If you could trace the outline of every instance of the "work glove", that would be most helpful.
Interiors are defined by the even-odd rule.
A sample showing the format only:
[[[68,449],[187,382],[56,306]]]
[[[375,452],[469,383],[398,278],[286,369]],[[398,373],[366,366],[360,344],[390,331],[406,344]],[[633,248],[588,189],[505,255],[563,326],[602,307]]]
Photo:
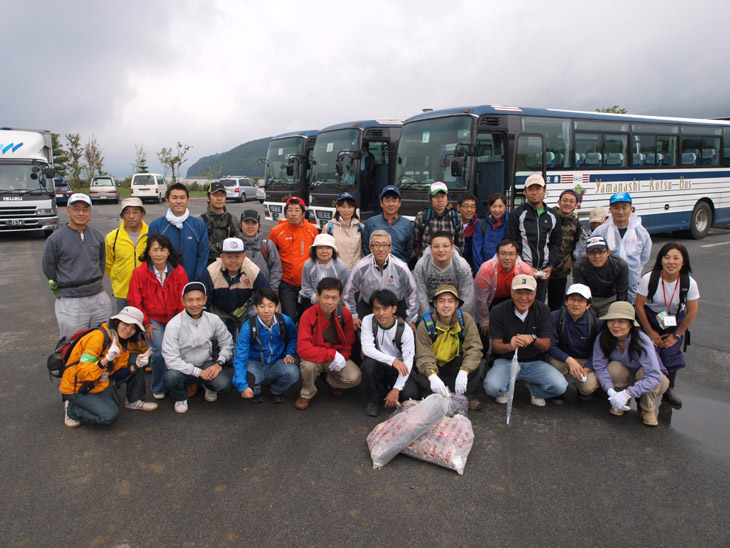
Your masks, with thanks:
[[[345,358],[338,352],[336,352],[335,356],[330,365],[330,370],[334,372],[338,372],[345,368],[346,362]]]
[[[449,393],[449,390],[437,374],[433,373],[429,378],[430,387],[432,392],[436,394],[440,394],[445,397],[448,397]]]
[[[607,393],[609,397],[609,400],[613,408],[617,410],[630,411],[631,407],[627,406],[627,402],[630,401],[631,397],[625,390],[617,393],[614,389],[610,389]]]
[[[456,394],[465,394],[467,387],[468,373],[464,371],[459,371],[455,381],[455,390]]]
[[[145,354],[141,354],[137,356],[135,363],[135,364],[138,369],[141,368],[146,367],[149,363],[149,356]]]
[[[116,357],[118,357],[121,352],[121,350],[117,344],[117,340],[115,337],[113,341],[109,348],[105,357],[108,362],[112,362]]]

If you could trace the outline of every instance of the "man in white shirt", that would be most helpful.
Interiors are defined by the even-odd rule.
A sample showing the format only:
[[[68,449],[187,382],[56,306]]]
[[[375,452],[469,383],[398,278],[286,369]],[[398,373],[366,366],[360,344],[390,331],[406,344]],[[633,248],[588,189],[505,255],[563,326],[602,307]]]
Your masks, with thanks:
[[[398,300],[395,294],[389,290],[378,290],[373,293],[370,304],[374,313],[363,317],[361,327],[361,344],[364,357],[361,366],[363,380],[368,396],[368,403],[365,411],[368,416],[377,416],[379,412],[379,400],[382,393],[386,392],[384,407],[389,408],[395,407],[397,402],[417,398],[418,388],[411,373],[415,351],[414,334],[403,319],[396,316]]]

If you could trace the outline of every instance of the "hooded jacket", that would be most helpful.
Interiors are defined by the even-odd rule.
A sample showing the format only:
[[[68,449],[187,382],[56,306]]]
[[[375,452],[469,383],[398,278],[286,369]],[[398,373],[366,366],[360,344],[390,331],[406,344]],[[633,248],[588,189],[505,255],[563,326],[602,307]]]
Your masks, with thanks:
[[[466,312],[462,312],[464,328],[463,339],[458,346],[458,352],[449,359],[440,364],[436,360],[433,346],[436,342],[431,340],[425,321],[420,322],[416,330],[416,364],[420,373],[428,377],[433,373],[438,373],[440,367],[462,354],[464,359],[459,369],[468,373],[477,369],[482,358],[483,347],[478,329],[472,317]],[[434,310],[433,315],[438,341],[439,337],[457,336],[460,328],[455,312],[453,320],[449,325],[442,323],[438,313]]]
[[[179,229],[173,225],[163,216],[152,221],[149,226],[148,235],[159,233],[168,237],[177,251],[181,254],[181,263],[190,281],[200,281],[205,270],[208,265],[209,249],[209,242],[206,225],[201,219],[190,216],[183,222],[183,228]]]
[[[279,287],[282,275],[282,266],[281,261],[277,247],[271,240],[267,238],[260,231],[252,238],[243,237],[244,247],[247,258],[254,262],[259,268],[273,290],[278,292]],[[264,254],[264,246],[266,249],[266,254]]]
[[[280,221],[278,225],[272,228],[269,234],[269,238],[278,248],[282,266],[282,281],[296,287],[301,287],[301,277],[304,264],[309,258],[309,249],[319,232],[316,226],[304,219],[301,224],[294,226],[287,220]]]
[[[499,270],[499,263],[496,255],[481,265],[474,281],[474,288],[477,314],[476,318],[480,325],[488,325],[489,321],[489,309],[497,289]],[[515,275],[524,274],[532,276],[532,268],[524,262],[517,256],[514,268]]]
[[[336,243],[338,256],[347,266],[350,271],[363,256],[363,244],[362,240],[363,232],[363,226],[354,216],[348,229],[344,228],[341,221],[333,218],[326,224],[322,227],[322,233],[331,234],[334,238]]]
[[[505,237],[509,212],[507,210],[496,224],[490,213],[483,219],[478,220],[474,229],[472,245],[473,252],[473,264],[477,272],[483,263],[493,258],[496,252],[497,246]],[[482,231],[486,224],[483,234]]]
[[[153,266],[146,262],[134,270],[130,283],[127,298],[128,304],[137,308],[143,312],[144,316],[143,322],[146,327],[151,319],[163,325],[167,324],[173,316],[184,309],[181,301],[182,289],[188,282],[188,277],[181,265],[177,265],[166,277],[162,286],[153,271]]]
[[[140,257],[145,251],[147,244],[148,225],[143,221],[136,245],[132,241],[125,227],[126,222],[122,221],[117,229],[111,231],[105,236],[106,258],[106,273],[111,280],[113,295],[118,298],[125,299],[128,293],[129,285],[134,269],[141,265]]]
[[[203,276],[201,281],[205,285],[208,298],[208,304],[214,312],[219,310],[228,314],[249,302],[255,291],[262,288],[268,288],[269,284],[256,264],[247,257],[243,261],[240,271],[236,276],[232,277],[225,270],[220,256],[216,261],[209,265]]]
[[[339,257],[333,259],[326,265],[319,264],[317,260],[308,259],[304,264],[302,272],[301,290],[300,292],[301,296],[310,300],[310,302],[315,302],[317,292],[315,291],[320,280],[325,277],[333,277],[340,280],[344,288],[349,280],[350,274],[350,269]]]
[[[431,307],[431,301],[438,286],[444,284],[449,284],[455,286],[463,303],[461,309],[470,313],[474,314],[474,288],[471,268],[466,260],[460,256],[458,250],[454,248],[451,261],[445,268],[438,268],[428,247],[416,264],[413,274],[418,289],[417,296],[419,307],[419,315],[425,314]]]

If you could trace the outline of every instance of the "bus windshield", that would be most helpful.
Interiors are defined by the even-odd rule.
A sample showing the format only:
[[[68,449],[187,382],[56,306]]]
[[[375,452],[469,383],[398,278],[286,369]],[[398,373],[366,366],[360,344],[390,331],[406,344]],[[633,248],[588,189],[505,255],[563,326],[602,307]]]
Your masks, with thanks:
[[[35,191],[42,191],[43,189],[40,183],[40,178],[43,176],[42,169],[37,172],[38,178],[34,179],[31,177],[33,166],[27,165],[6,165],[0,164],[0,192],[5,193],[29,193]]]
[[[349,186],[355,184],[356,164],[353,155],[360,152],[360,129],[343,129],[319,134],[313,152],[312,182],[310,186],[315,187],[321,185],[338,185]],[[341,174],[338,174],[336,166],[339,157],[341,168]]]
[[[302,161],[306,161],[303,157],[304,152],[303,149],[305,141],[304,137],[289,137],[270,142],[266,163],[265,186],[269,186],[272,184],[296,185],[299,181],[299,163],[292,158],[293,174],[288,177],[286,169],[292,155]]]
[[[398,148],[398,160],[395,184],[401,188],[426,188],[435,181],[443,181],[450,189],[466,189],[466,182],[463,176],[452,176],[450,165],[455,156],[457,145],[463,145],[467,150],[471,140],[473,119],[469,116],[451,116],[451,117],[428,119],[405,124],[402,131]],[[461,156],[462,163],[466,160],[466,156]]]

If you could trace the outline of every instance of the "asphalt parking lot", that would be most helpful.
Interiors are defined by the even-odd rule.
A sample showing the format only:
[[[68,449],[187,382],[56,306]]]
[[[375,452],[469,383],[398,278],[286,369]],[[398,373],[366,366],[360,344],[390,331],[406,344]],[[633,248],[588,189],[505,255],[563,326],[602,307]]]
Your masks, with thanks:
[[[0,342],[5,373],[0,382],[0,442],[4,472],[0,487],[0,546],[41,547],[376,546],[663,546],[730,547],[730,311],[727,272],[730,268],[730,231],[714,230],[702,241],[685,240],[702,297],[686,358],[690,366],[678,375],[677,390],[686,402],[679,412],[661,408],[659,428],[643,427],[635,410],[622,417],[609,416],[606,401],[577,402],[572,386],[562,407],[533,408],[524,385],[518,387],[510,426],[505,425],[505,408],[482,396],[486,409],[470,413],[476,439],[463,475],[400,455],[381,470],[373,470],[365,439],[369,432],[386,414],[376,419],[364,415],[365,396],[362,387],[335,399],[323,385],[307,412],[292,407],[299,387],[292,387],[283,405],[253,404],[232,393],[211,404],[200,395],[191,399],[189,413],[178,416],[167,398],[153,414],[121,410],[119,421],[110,427],[65,428],[57,383],[49,383],[45,362],[58,337],[51,292],[40,268],[45,238],[33,235],[0,235],[0,294],[2,326]],[[117,226],[118,205],[95,205],[91,223],[105,233]],[[165,213],[165,204],[147,206],[147,222]],[[237,216],[247,206],[263,211],[257,202],[227,205]],[[204,199],[191,200],[191,215],[204,211]],[[655,251],[672,235],[655,237]]]

